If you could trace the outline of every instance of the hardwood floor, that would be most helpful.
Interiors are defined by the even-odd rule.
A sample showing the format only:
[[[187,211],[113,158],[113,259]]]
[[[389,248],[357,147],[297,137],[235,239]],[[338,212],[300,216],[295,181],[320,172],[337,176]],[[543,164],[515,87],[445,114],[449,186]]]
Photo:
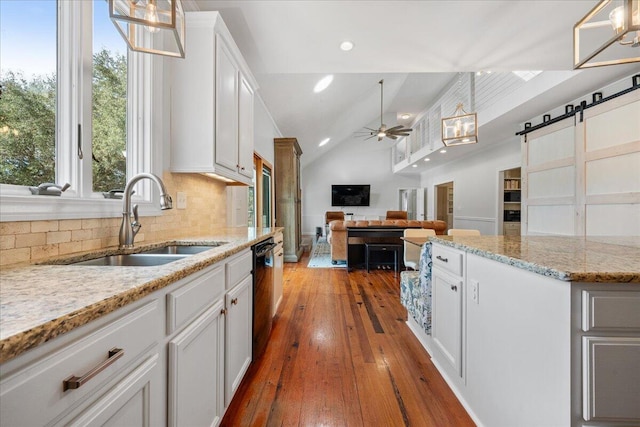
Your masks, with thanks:
[[[306,253],[299,263],[285,263],[284,278],[284,297],[276,317],[270,341],[263,356],[252,364],[221,423],[225,426],[474,426],[472,421],[431,362],[426,352],[405,324],[407,314],[399,299],[399,278],[392,271],[356,270],[348,274],[345,269],[307,269],[308,257]]]

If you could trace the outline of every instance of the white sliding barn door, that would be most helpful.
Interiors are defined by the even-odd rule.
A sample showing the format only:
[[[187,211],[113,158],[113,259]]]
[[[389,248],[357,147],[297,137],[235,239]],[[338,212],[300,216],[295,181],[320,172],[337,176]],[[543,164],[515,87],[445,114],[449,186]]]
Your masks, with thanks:
[[[525,135],[522,141],[523,166],[522,175],[522,235],[548,234],[557,235],[640,235],[640,91],[635,91],[586,110],[582,123],[577,115]]]

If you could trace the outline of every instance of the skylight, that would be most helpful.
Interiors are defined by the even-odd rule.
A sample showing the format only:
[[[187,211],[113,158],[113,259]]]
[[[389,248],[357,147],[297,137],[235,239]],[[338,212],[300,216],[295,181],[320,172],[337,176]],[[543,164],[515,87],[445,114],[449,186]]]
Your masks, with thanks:
[[[524,81],[527,82],[542,72],[541,70],[539,71],[535,70],[537,71],[513,71],[513,73]]]

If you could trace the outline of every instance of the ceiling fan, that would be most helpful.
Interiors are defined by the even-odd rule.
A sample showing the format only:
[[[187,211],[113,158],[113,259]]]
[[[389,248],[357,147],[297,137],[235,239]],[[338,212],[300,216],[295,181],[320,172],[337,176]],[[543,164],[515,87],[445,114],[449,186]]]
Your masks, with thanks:
[[[377,141],[381,141],[385,137],[389,138],[393,140],[397,140],[399,136],[408,136],[412,129],[410,128],[406,128],[402,125],[399,125],[389,128],[382,122],[383,116],[383,89],[384,79],[379,81],[381,94],[380,113],[380,127],[376,129],[365,127],[366,130],[360,131],[361,135],[359,136],[368,136],[365,140],[375,137],[377,137]]]

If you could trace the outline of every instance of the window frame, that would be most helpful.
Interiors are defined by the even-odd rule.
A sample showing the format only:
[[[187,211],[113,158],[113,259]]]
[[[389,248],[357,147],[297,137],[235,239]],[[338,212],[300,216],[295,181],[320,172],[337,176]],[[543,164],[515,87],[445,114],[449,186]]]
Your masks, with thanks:
[[[93,2],[79,2],[71,0],[57,0],[57,41],[56,162],[56,180],[58,184],[70,183],[71,187],[59,197],[32,195],[27,186],[0,184],[0,222],[18,221],[117,217],[122,215],[122,200],[104,198],[101,193],[92,192],[92,140]],[[127,180],[141,172],[150,172],[162,176],[162,144],[152,144],[151,141],[162,140],[163,130],[155,128],[153,123],[163,123],[154,116],[162,113],[161,108],[155,110],[154,105],[163,105],[161,93],[162,85],[162,58],[152,55],[128,51],[127,114]],[[149,180],[143,180],[136,185],[134,199],[140,208],[140,215],[160,215],[157,190],[153,189]],[[83,154],[83,160],[78,157],[79,141]]]

